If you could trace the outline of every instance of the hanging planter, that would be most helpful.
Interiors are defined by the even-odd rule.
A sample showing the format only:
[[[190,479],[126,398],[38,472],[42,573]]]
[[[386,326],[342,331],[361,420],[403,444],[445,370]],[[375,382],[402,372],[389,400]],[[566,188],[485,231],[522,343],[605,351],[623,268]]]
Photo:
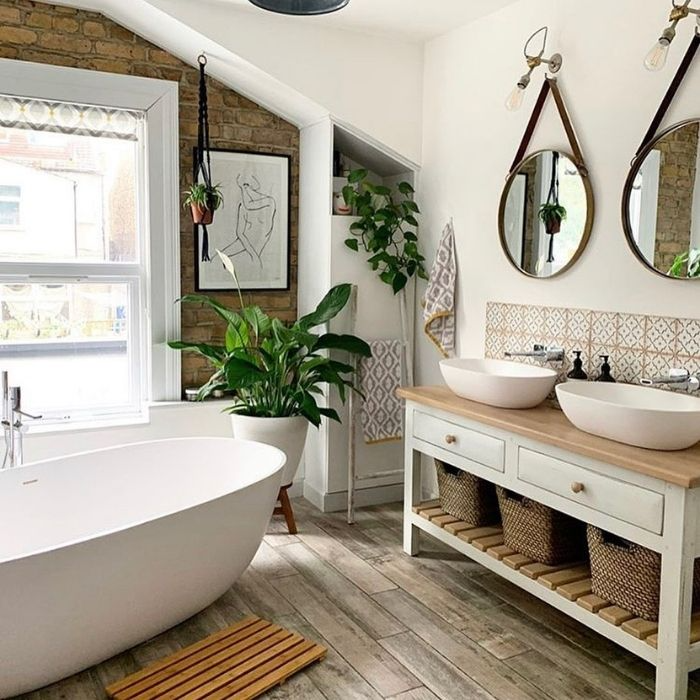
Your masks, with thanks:
[[[212,183],[210,155],[210,147],[208,113],[208,101],[205,68],[208,59],[202,53],[198,58],[200,76],[199,85],[198,138],[193,171],[193,183],[184,193],[185,197],[184,206],[190,208],[195,231],[195,239],[199,241],[199,229],[202,228],[202,235],[201,258],[204,263],[210,261],[209,248],[209,240],[207,227],[213,223],[214,215],[217,210],[223,206],[224,201],[220,185]]]
[[[223,196],[219,185],[208,186],[203,183],[196,183],[184,192],[185,196],[184,206],[190,208],[194,225],[209,226],[213,221],[215,211],[223,206]]]
[[[567,218],[567,211],[565,207],[557,203],[547,203],[541,205],[539,212],[539,216],[545,227],[546,233],[552,235],[559,233],[561,230],[561,222]]]

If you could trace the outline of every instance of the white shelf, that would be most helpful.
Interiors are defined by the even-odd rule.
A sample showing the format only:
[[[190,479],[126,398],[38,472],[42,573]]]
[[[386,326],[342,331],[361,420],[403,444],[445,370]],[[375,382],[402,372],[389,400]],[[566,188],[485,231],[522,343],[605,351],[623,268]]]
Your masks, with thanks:
[[[595,614],[587,611],[575,603],[567,600],[554,590],[547,589],[535,579],[531,579],[511,568],[494,558],[486,552],[482,552],[475,547],[424,518],[412,512],[407,512],[406,517],[410,519],[411,524],[432,536],[543,601],[549,604],[652,664],[656,664],[657,650],[642,640],[637,639],[621,629],[607,622]]]

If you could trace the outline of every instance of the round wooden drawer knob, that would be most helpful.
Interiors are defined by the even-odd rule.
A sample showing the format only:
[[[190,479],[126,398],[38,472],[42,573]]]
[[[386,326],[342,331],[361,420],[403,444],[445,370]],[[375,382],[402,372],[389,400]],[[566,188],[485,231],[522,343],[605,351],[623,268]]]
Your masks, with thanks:
[[[445,442],[450,445],[456,443],[457,441],[457,437],[453,435],[446,435],[445,438]]]
[[[584,484],[579,482],[575,482],[571,484],[571,489],[573,493],[578,494],[583,492],[585,488]]]

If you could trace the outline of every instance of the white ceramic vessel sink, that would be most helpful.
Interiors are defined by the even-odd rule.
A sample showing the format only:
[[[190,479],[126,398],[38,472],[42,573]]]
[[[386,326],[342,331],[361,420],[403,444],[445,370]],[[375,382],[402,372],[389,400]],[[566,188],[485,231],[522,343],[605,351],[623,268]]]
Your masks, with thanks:
[[[556,372],[548,368],[513,362],[499,360],[462,358],[441,361],[440,365],[443,377],[449,388],[456,394],[461,397],[500,408],[523,409],[535,407],[544,401],[554,386],[557,376]]]
[[[623,443],[650,449],[669,451],[686,449],[700,441],[700,399],[690,395],[632,385],[589,382],[573,382],[558,385],[556,391],[561,406],[568,419],[580,430]]]

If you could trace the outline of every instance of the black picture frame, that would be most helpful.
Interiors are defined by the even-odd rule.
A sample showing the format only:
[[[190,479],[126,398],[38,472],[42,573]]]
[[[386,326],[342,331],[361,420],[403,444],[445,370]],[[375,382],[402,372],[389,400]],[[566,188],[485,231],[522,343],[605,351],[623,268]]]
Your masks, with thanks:
[[[214,222],[210,228],[217,226],[217,217],[231,215],[230,210],[240,208],[232,202],[230,197],[226,197],[226,192],[233,189],[232,183],[217,179],[217,154],[224,154],[236,156],[250,156],[251,160],[278,162],[283,173],[284,181],[282,189],[286,191],[283,210],[286,216],[286,221],[274,223],[279,230],[278,241],[284,244],[285,254],[284,263],[279,267],[285,277],[281,283],[269,284],[255,284],[239,278],[241,291],[254,293],[287,292],[291,289],[292,201],[292,157],[288,154],[240,149],[210,148],[209,153],[212,165],[212,180],[215,185],[221,182],[224,192],[224,207],[216,212]],[[201,259],[203,231],[201,226],[193,225],[193,246],[195,277],[195,292],[222,293],[237,291],[232,278],[229,286],[207,284],[202,273],[202,264],[206,264]],[[197,177],[198,147],[194,146],[193,151],[193,180]],[[213,260],[216,256],[215,246],[210,235],[209,242],[210,256]],[[278,217],[278,209],[273,216]],[[228,204],[229,211],[225,210]]]

